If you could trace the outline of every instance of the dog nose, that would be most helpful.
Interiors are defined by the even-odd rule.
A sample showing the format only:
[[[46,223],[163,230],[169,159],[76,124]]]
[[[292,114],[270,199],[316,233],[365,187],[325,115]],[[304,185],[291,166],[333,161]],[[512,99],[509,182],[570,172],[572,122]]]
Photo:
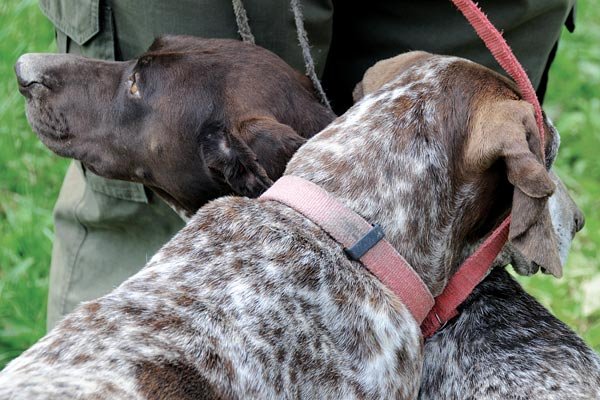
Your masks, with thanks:
[[[19,85],[25,87],[30,85],[36,82],[40,83],[41,79],[41,72],[39,66],[41,65],[40,60],[40,54],[25,54],[20,56],[15,65],[15,71]]]
[[[574,219],[576,232],[578,232],[582,230],[585,224],[585,218],[582,211],[578,209],[574,216]]]

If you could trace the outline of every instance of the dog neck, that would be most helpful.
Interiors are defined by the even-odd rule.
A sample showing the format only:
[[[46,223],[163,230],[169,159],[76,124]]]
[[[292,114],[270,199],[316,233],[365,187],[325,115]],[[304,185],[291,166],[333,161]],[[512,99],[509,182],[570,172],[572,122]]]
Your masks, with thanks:
[[[432,93],[440,89],[433,87],[420,87],[417,94],[411,87],[399,87],[391,90],[380,91],[366,97],[322,132],[299,149],[288,165],[285,174],[294,175],[316,183],[348,207],[371,223],[377,223],[382,226],[389,241],[395,248],[414,268],[434,296],[440,293],[453,273],[466,256],[465,247],[473,248],[465,239],[471,228],[462,224],[466,211],[477,199],[477,189],[471,184],[459,182],[448,146],[440,137],[451,137],[449,132],[439,133],[434,129],[445,129],[433,104],[436,100]],[[421,113],[398,112],[401,107],[408,108],[420,107]],[[427,92],[430,100],[414,101],[422,91]]]
[[[334,198],[319,186],[300,178],[288,175],[281,178],[259,198],[264,201],[276,201],[290,207],[310,220],[326,232],[337,242],[344,247],[344,251],[349,259],[360,262],[402,301],[419,324],[423,323],[434,304],[434,299],[426,286],[408,263],[396,251],[386,239],[380,226],[373,226],[353,211]]]

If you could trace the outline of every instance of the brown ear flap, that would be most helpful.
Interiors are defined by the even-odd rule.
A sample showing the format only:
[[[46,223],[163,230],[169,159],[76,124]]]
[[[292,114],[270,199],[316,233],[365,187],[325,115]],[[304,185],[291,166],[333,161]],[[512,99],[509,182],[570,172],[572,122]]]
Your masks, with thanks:
[[[355,87],[352,93],[353,100],[355,103],[361,99],[363,96],[364,98],[364,93],[363,84],[361,80]]]
[[[294,129],[287,125],[281,123],[270,117],[255,117],[244,120],[239,124],[238,131],[241,137],[257,156],[257,161],[265,170],[267,174],[273,181],[278,179],[282,175],[289,160],[300,146],[305,143],[306,139],[298,135]]]
[[[152,52],[161,50],[164,47],[170,42],[171,38],[171,36],[167,35],[161,35],[163,36],[156,37],[149,47],[146,52]]]
[[[257,161],[256,154],[241,140],[234,135],[223,129],[219,129],[209,134],[205,139],[202,146],[205,162],[208,168],[219,176],[229,185],[233,192],[239,195],[251,197],[257,197],[270,187],[273,183],[262,166]]]
[[[514,248],[521,253],[526,261],[538,266],[545,272],[553,275],[558,278],[562,276],[562,266],[558,247],[558,243],[549,214],[547,198],[532,198],[523,193],[519,188],[514,189],[511,225],[509,233],[509,238]]]
[[[484,171],[499,159],[503,159],[506,166],[507,179],[514,185],[512,215],[509,238],[514,248],[520,252],[527,261],[537,265],[545,272],[560,278],[562,271],[556,237],[552,225],[547,203],[548,197],[553,193],[555,186],[542,160],[540,138],[532,106],[524,101],[508,100],[482,105],[473,120],[473,129],[467,148],[467,161],[479,171]]]
[[[412,51],[410,52],[401,54],[397,56],[379,61],[372,66],[364,73],[362,81],[356,86],[353,92],[353,97],[354,103],[363,97],[377,90],[387,83],[391,81],[403,71],[418,62],[432,56],[431,54],[421,51]]]

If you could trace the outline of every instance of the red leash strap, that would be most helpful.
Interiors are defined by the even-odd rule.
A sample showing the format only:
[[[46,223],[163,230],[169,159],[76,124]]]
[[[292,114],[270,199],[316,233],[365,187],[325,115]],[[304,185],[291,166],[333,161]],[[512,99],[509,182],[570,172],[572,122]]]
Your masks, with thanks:
[[[487,276],[490,266],[501,250],[508,239],[510,220],[510,215],[500,224],[484,242],[462,265],[458,272],[453,276],[441,294],[435,298],[435,304],[422,324],[421,329],[425,338],[430,337],[448,321],[458,315],[458,306],[463,303],[481,281]]]
[[[477,5],[471,0],[451,0],[466,18],[483,41],[501,67],[510,75],[517,84],[521,92],[522,98],[534,106],[537,124],[540,132],[542,147],[542,154],[544,154],[544,128],[542,110],[535,91],[526,73],[500,32],[496,29]]]

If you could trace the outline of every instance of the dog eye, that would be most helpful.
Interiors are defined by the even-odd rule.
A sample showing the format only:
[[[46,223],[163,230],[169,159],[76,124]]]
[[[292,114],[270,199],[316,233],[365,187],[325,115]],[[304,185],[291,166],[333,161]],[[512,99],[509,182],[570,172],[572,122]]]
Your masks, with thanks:
[[[134,74],[130,76],[128,80],[129,84],[129,93],[135,97],[140,97],[139,89],[137,84],[137,80],[139,75],[138,73],[134,73]]]

